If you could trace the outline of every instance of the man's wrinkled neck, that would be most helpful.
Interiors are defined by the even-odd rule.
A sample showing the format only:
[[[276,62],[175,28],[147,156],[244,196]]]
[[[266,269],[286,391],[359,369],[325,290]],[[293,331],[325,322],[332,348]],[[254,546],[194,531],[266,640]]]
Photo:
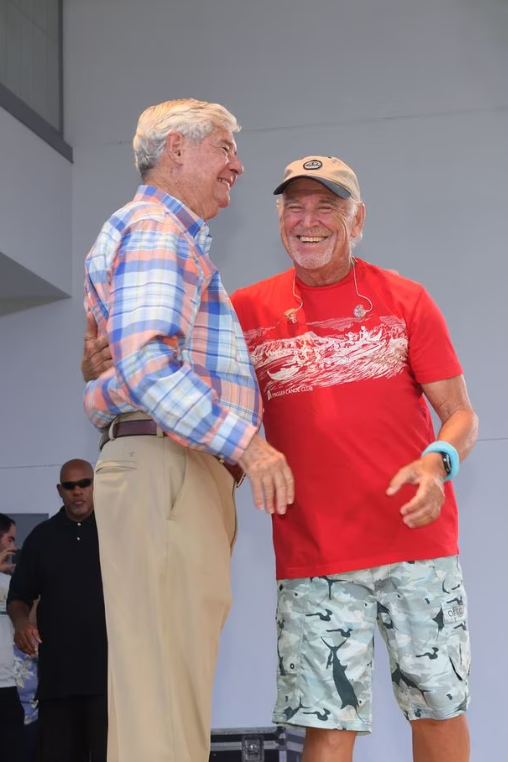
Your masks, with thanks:
[[[311,269],[304,268],[296,263],[294,265],[297,277],[303,284],[312,287],[320,287],[332,285],[339,282],[348,276],[353,266],[353,257],[349,256],[339,263],[330,263],[321,268]]]

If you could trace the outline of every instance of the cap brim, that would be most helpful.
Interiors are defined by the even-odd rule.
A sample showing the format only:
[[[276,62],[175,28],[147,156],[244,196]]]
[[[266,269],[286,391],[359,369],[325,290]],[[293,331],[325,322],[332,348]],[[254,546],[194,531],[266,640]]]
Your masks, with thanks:
[[[341,198],[346,199],[350,198],[352,195],[350,191],[344,187],[338,184],[325,179],[310,175],[307,172],[306,174],[294,176],[282,183],[273,191],[273,195],[278,195],[282,194],[288,185],[295,180],[300,179],[310,179],[318,182],[328,188],[333,193]]]

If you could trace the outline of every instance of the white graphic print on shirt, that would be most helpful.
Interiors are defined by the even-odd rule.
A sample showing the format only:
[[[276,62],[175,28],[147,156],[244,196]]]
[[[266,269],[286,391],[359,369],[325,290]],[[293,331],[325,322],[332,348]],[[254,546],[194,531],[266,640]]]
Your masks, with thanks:
[[[370,327],[362,325],[359,331],[351,330],[358,321],[348,318],[331,319],[307,324],[308,331],[298,336],[286,338],[270,338],[277,326],[249,330],[245,335],[261,388],[267,399],[285,394],[310,391],[317,386],[324,387],[370,379],[392,377],[398,375],[407,363],[408,353],[408,342],[406,324],[402,319],[392,316],[379,317],[379,323]]]

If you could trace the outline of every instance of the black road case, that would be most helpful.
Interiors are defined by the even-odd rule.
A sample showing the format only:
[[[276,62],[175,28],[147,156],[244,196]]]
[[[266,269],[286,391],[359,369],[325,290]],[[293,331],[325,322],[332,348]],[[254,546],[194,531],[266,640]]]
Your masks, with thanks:
[[[212,730],[210,762],[301,762],[303,750],[304,731],[297,728],[267,727],[263,728],[244,728]]]

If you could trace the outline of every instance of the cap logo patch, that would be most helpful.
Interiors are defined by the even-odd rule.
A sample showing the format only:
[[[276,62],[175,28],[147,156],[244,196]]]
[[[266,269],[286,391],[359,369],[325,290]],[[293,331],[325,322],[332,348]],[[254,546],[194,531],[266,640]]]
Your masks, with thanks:
[[[308,161],[303,164],[303,168],[306,170],[315,170],[319,169],[323,166],[321,161],[317,160],[310,160],[312,161]]]

